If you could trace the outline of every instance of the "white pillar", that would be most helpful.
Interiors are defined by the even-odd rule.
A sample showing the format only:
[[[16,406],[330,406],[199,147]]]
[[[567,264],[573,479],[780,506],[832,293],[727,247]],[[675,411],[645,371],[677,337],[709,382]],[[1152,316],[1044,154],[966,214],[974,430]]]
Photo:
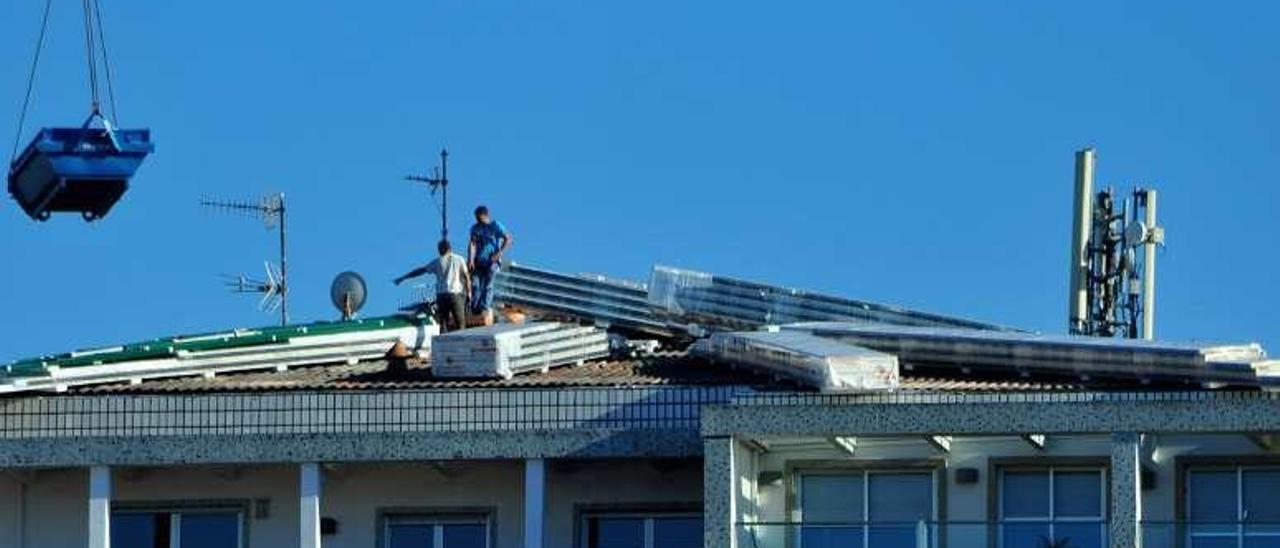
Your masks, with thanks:
[[[543,548],[543,540],[544,510],[546,489],[545,482],[545,459],[526,459],[525,464],[524,510],[524,548]]]
[[[708,548],[735,548],[737,544],[736,540],[738,485],[738,473],[736,462],[737,441],[730,437],[704,438],[704,545]]]
[[[89,470],[88,548],[110,548],[110,513],[111,487],[111,472],[109,466],[92,466]]]
[[[1110,468],[1110,538],[1109,547],[1114,548],[1142,548],[1140,524],[1142,514],[1141,507],[1140,477],[1141,473],[1140,434],[1129,432],[1112,433]]]
[[[300,465],[300,494],[300,548],[321,548],[320,531],[320,499],[322,487],[320,468],[317,463],[305,463]]]

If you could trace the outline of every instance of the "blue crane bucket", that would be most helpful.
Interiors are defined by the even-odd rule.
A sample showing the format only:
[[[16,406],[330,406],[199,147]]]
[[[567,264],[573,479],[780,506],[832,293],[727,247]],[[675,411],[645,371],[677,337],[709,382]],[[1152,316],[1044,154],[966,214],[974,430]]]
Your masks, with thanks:
[[[149,129],[127,130],[114,130],[104,122],[104,128],[90,127],[89,123],[80,128],[43,128],[11,165],[8,180],[9,192],[29,216],[37,220],[46,220],[55,212],[79,212],[88,222],[103,217],[127,190],[130,179],[145,159],[154,149]]]

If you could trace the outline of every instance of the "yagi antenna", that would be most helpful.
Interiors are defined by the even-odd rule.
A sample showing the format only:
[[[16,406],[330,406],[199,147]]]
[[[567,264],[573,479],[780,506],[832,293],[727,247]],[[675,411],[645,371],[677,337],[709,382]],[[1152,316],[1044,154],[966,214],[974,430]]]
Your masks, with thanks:
[[[447,174],[447,165],[448,153],[447,149],[442,149],[440,153],[440,165],[434,168],[431,176],[411,175],[406,176],[405,180],[413,182],[423,183],[429,186],[433,197],[438,189],[441,193],[441,240],[448,240],[448,224],[447,220],[448,202],[448,188],[449,182]]]
[[[233,293],[262,293],[263,297],[259,303],[259,309],[265,312],[273,312],[282,306],[282,291],[283,286],[280,281],[281,275],[268,261],[264,261],[265,278],[255,278],[242,274],[237,276],[223,275],[224,283]]]
[[[282,326],[288,324],[287,296],[288,292],[287,274],[286,227],[286,211],[284,194],[266,195],[256,203],[245,200],[234,201],[207,199],[201,199],[201,205],[226,212],[246,215],[263,221],[267,229],[277,228],[279,235],[279,267],[275,268],[267,260],[266,265],[266,280],[251,278],[245,275],[226,277],[226,283],[237,293],[260,293],[264,295],[259,305],[262,310],[271,312],[279,308]]]

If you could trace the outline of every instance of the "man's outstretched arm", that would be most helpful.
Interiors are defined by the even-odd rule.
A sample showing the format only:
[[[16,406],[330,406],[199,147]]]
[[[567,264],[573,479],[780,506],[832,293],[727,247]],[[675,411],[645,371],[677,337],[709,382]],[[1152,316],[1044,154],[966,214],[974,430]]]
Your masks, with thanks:
[[[429,271],[428,266],[422,266],[394,279],[394,283],[398,285],[406,280],[424,275]]]

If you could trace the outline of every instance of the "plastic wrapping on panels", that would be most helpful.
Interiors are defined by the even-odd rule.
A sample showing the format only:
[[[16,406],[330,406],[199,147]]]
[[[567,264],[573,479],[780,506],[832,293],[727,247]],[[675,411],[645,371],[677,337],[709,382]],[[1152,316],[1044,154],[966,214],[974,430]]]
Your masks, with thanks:
[[[858,392],[895,390],[899,384],[898,360],[895,356],[796,331],[720,332],[698,342],[694,347],[695,353],[706,356],[716,361],[754,368],[766,373],[781,375],[828,392]]]
[[[432,371],[435,376],[449,378],[510,378],[516,374],[531,371],[544,371],[552,367],[608,356],[609,344],[606,332],[595,328],[550,322],[538,322],[527,324],[504,324],[458,331],[438,336],[432,342]]]
[[[1184,344],[1143,340],[1001,332],[984,332],[971,330],[878,325],[872,326],[833,322],[819,322],[783,326],[784,330],[804,332],[897,355],[903,362],[917,368],[954,369],[958,367],[1002,373],[1039,374],[1085,378],[1105,378],[1201,385],[1226,384],[1241,386],[1258,386],[1267,362],[1265,351],[1257,344],[1224,345]]]
[[[600,327],[618,329],[650,336],[669,337],[673,334],[666,324],[653,313],[647,301],[647,287],[643,284],[601,276],[565,274],[513,263],[502,270],[495,281],[495,297],[500,304],[513,306],[551,317],[569,318],[592,323]]]
[[[969,329],[1004,330],[997,326],[969,320],[916,311],[893,306],[830,296],[786,287],[774,286],[705,273],[657,265],[652,271],[649,287],[649,305],[675,324],[696,325],[722,329],[756,329],[768,325],[814,321],[835,321],[880,324],[959,327]]]
[[[699,312],[699,306],[688,296],[696,292],[709,289],[714,283],[713,275],[658,265],[653,267],[648,287],[648,301],[651,307],[673,316]]]

